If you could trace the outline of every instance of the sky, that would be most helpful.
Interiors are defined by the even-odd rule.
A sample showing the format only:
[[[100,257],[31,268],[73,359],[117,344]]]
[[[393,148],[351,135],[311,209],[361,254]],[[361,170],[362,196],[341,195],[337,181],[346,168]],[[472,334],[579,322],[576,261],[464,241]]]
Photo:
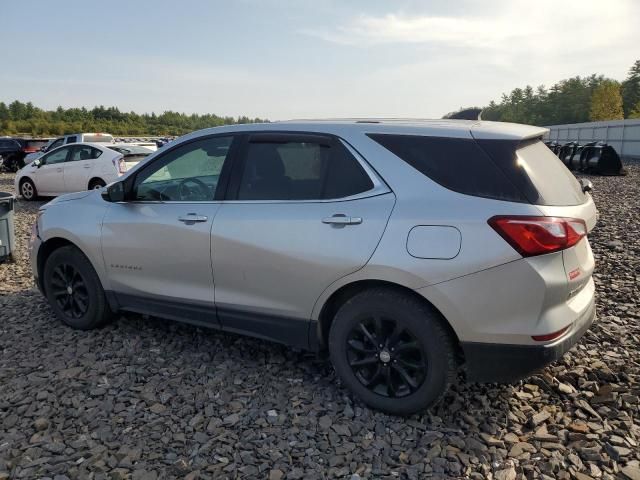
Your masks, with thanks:
[[[461,107],[485,105],[516,87],[550,85],[566,77],[596,73],[623,80],[634,61],[640,58],[640,0],[326,0],[136,0],[113,0],[105,2],[30,0],[1,0],[3,26],[0,30],[0,101],[31,101],[41,108],[115,106],[124,111],[151,112],[173,111],[266,118],[401,117],[438,118]]]

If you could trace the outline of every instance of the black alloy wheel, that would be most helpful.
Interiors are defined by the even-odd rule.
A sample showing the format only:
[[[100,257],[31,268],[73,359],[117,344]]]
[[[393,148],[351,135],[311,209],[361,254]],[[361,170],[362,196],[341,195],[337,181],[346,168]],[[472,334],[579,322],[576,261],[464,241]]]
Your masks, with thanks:
[[[87,313],[89,305],[89,294],[86,283],[80,272],[74,266],[67,264],[59,264],[53,270],[51,277],[51,293],[55,300],[58,306],[64,313],[68,317],[76,319],[81,318]]]
[[[387,397],[403,397],[409,395],[417,390],[425,380],[427,369],[427,361],[420,345],[416,338],[409,329],[400,325],[394,319],[375,316],[360,320],[350,333],[347,339],[347,355],[348,361],[357,379],[366,387],[373,392]]]

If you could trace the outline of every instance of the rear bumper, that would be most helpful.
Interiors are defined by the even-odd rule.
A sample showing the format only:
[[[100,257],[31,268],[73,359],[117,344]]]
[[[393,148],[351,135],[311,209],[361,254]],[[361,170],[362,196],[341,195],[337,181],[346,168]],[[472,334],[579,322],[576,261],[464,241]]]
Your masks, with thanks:
[[[554,343],[545,345],[529,345],[497,344],[474,342],[462,342],[467,370],[467,377],[468,381],[507,383],[512,382],[526,377],[561,357],[576,344],[593,323],[596,314],[595,300],[592,299],[587,310],[577,320],[570,332]]]

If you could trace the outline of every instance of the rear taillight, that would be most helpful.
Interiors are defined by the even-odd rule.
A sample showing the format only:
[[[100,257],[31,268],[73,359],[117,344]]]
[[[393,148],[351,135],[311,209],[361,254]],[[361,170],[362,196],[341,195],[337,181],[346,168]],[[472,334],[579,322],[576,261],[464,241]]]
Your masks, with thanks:
[[[120,175],[126,173],[126,163],[123,157],[118,157],[120,158],[113,159],[112,161],[117,170]]]
[[[25,147],[21,150],[25,153],[33,153],[38,151],[38,148],[34,147]]]
[[[549,341],[557,339],[563,336],[569,329],[571,325],[569,325],[555,332],[549,334],[541,335],[536,335],[532,336],[532,339],[536,341]]]
[[[574,246],[588,233],[585,222],[580,219],[552,217],[522,216],[495,216],[488,220],[489,225],[500,235],[516,250],[525,257],[533,256],[555,252]]]

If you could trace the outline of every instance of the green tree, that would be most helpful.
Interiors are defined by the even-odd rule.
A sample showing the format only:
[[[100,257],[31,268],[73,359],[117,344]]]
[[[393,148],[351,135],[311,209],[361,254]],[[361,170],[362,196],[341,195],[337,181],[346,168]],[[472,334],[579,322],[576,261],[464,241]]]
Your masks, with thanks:
[[[620,91],[620,84],[612,80],[608,80],[601,83],[593,92],[591,97],[590,118],[591,121],[609,120],[623,119],[624,115],[622,97]]]
[[[640,104],[640,60],[637,60],[631,68],[630,68],[628,76],[622,84],[622,94],[624,113],[626,118],[638,118],[636,117],[631,117],[632,112],[636,111],[637,106]]]

